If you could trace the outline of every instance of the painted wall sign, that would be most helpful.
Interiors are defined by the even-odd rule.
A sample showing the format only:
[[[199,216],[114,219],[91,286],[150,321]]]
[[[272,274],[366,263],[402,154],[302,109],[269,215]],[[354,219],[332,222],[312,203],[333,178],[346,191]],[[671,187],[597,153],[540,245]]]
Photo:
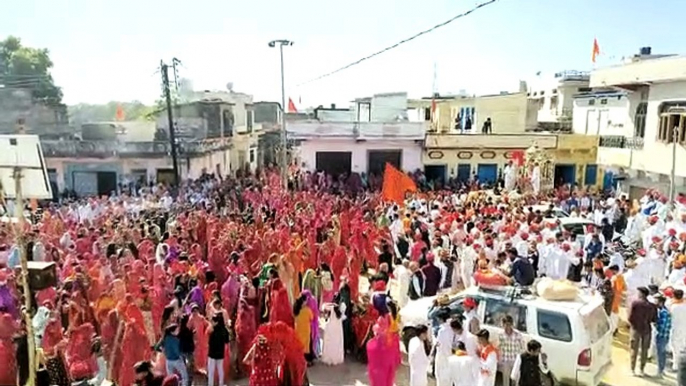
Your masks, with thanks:
[[[444,157],[444,153],[441,151],[429,151],[428,154],[427,154],[430,159],[441,159]]]
[[[460,159],[470,159],[473,157],[473,153],[468,151],[461,151],[457,153],[457,157]]]

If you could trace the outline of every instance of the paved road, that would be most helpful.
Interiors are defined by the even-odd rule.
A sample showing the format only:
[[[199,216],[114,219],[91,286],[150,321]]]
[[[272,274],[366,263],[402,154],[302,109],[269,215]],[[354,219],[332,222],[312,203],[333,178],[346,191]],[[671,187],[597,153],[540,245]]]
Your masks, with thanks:
[[[655,378],[656,368],[654,362],[648,364],[646,369],[647,377],[643,378],[635,377],[630,373],[628,343],[628,331],[624,327],[615,339],[613,350],[613,364],[603,380],[603,386],[654,386],[663,385],[676,386],[674,374],[668,372],[665,378],[661,379]],[[309,369],[308,375],[313,386],[369,386],[365,365],[350,360],[343,366],[329,367],[319,364]],[[396,386],[409,386],[409,367],[401,366],[397,372]],[[240,382],[231,381],[229,385],[245,386],[249,384],[244,380]],[[432,380],[429,385],[434,386],[435,384]]]
[[[628,332],[626,324],[620,330],[614,342],[612,358],[613,364],[603,379],[603,386],[656,386],[661,385],[677,386],[673,373],[667,373],[666,377],[662,379],[655,378],[656,366],[653,362],[648,364],[646,369],[647,377],[643,378],[636,377],[631,374],[629,362]],[[312,386],[369,386],[366,370],[366,366],[350,360],[343,366],[329,367],[319,364],[309,369],[308,374]],[[396,386],[409,386],[409,367],[401,366],[398,370],[396,381]],[[237,381],[229,381],[228,386],[248,386],[247,380]],[[368,286],[366,279],[361,276],[360,289],[364,292]],[[428,386],[435,386],[435,382],[431,379]],[[198,382],[197,385],[206,385],[206,382]],[[392,284],[391,293],[396,288]]]

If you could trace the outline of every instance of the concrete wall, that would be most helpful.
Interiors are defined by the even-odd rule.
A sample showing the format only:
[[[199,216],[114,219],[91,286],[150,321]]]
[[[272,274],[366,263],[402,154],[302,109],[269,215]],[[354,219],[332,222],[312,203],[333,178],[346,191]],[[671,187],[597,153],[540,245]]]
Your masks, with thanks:
[[[621,94],[614,94],[612,95],[603,95],[583,97],[579,97],[574,100],[573,119],[573,133],[578,134],[601,135],[614,135],[632,137],[634,132],[633,115],[630,111],[635,110],[635,106],[631,106],[629,96]]]
[[[315,112],[317,120],[324,122],[352,122],[356,120],[356,116],[354,116],[352,110],[331,110],[319,109]]]
[[[388,94],[377,94],[372,97],[371,114],[371,122],[394,122],[400,119],[407,118],[407,93],[390,93]]]
[[[414,141],[402,140],[390,141],[392,140],[357,142],[351,139],[317,139],[302,142],[298,150],[300,163],[306,170],[314,170],[316,167],[316,152],[336,152],[347,151],[352,152],[352,157],[351,168],[353,172],[367,172],[368,162],[368,152],[375,150],[402,150],[401,166],[404,171],[414,171],[418,169],[422,169],[422,146]]]
[[[527,111],[527,98],[525,93],[511,93],[513,94],[471,97],[459,97],[437,101],[435,123],[440,132],[460,132],[455,129],[455,120],[462,108],[474,108],[474,118],[472,122],[472,133],[480,133],[485,120],[490,117],[492,122],[492,130],[494,134],[523,133],[526,127]]]
[[[652,82],[668,82],[678,79],[683,79],[686,75],[684,71],[686,67],[686,56],[672,56],[668,57],[656,58],[638,60],[633,62],[597,69],[592,72],[590,87],[606,87],[627,84],[634,84]]]
[[[686,81],[680,81],[661,84],[654,84],[650,86],[648,101],[648,106],[646,120],[646,127],[645,144],[643,150],[634,152],[632,162],[632,169],[645,170],[651,172],[665,174],[671,174],[672,157],[674,146],[657,141],[657,135],[660,121],[659,112],[659,107],[663,102],[672,101],[686,101]],[[676,153],[676,175],[681,176],[686,176],[686,151],[683,144],[679,144],[675,147]]]
[[[280,115],[281,109],[279,104],[275,102],[258,102],[253,105],[255,123],[267,123],[276,124],[280,122]]]
[[[36,134],[42,134],[48,132],[53,133],[66,130],[68,122],[66,107],[60,107],[54,108],[35,103],[32,98],[30,90],[18,89],[8,89],[0,88],[0,133],[15,133],[17,128],[17,120],[22,118],[25,122],[25,126],[27,133]]]
[[[149,181],[155,181],[158,169],[172,169],[173,165],[170,157],[163,158],[144,159],[116,158],[105,159],[87,158],[46,158],[46,164],[57,184],[60,191],[67,187],[72,188],[72,172],[116,172],[118,181],[123,182],[134,172],[145,170]],[[182,179],[197,178],[203,173],[203,169],[209,173],[216,173],[216,164],[219,164],[221,174],[226,175],[230,173],[230,162],[231,154],[229,150],[211,152],[201,157],[190,158],[179,158],[179,168]]]

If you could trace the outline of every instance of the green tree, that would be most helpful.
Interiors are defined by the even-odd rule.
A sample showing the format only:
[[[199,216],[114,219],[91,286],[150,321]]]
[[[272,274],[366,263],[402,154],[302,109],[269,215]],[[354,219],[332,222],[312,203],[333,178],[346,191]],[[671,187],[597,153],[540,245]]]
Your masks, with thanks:
[[[4,41],[0,41],[0,83],[6,88],[13,88],[30,89],[35,99],[50,105],[61,105],[63,94],[61,88],[56,86],[50,72],[53,65],[47,49],[40,49],[22,46],[20,38],[9,36]]]
[[[80,104],[68,106],[70,121],[75,124],[79,124],[92,122],[115,121],[118,107],[120,105],[124,113],[124,117],[126,121],[153,119],[152,113],[155,107],[146,105],[139,101],[123,102],[112,101],[105,104]]]

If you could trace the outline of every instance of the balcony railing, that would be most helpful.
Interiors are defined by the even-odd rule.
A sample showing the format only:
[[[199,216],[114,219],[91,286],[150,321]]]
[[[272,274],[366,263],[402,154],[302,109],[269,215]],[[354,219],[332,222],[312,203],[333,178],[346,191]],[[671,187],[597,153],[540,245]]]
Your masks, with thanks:
[[[131,142],[103,141],[76,141],[42,140],[41,145],[45,156],[66,158],[70,157],[83,158],[135,157],[148,158],[164,157],[171,154],[171,144],[167,141]],[[228,148],[231,142],[223,138],[223,140],[216,140],[185,142],[178,142],[178,153],[188,156],[199,155]]]
[[[639,137],[612,136],[601,136],[599,140],[599,146],[608,148],[631,149],[642,149],[644,145],[644,139]]]

